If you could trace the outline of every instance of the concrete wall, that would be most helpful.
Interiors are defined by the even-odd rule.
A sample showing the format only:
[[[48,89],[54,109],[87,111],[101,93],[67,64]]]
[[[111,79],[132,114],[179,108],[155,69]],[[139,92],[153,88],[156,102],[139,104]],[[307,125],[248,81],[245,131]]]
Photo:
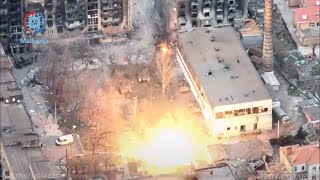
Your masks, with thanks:
[[[285,150],[285,147],[280,147],[280,161],[285,167],[290,174],[291,172],[292,174],[293,170],[287,158],[284,154],[283,150]]]
[[[315,180],[320,180],[320,164],[314,164],[316,165],[312,165],[308,166],[308,180],[314,180],[313,177],[315,177]]]

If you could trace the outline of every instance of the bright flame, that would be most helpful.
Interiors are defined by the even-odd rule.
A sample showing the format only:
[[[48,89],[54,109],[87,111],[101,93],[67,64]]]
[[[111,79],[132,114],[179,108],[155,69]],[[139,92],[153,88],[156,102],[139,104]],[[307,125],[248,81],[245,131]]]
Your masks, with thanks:
[[[161,51],[165,53],[168,52],[169,49],[166,43],[161,43],[160,45]]]
[[[184,114],[180,112],[178,116],[167,116],[163,118],[157,123],[153,125],[144,124],[145,127],[142,127],[142,134],[132,133],[124,137],[120,147],[122,154],[128,158],[132,158],[142,162],[142,169],[153,175],[167,173],[175,173],[181,168],[188,166],[196,162],[208,162],[208,157],[206,149],[209,139],[208,135],[205,134],[200,126],[197,122],[191,120],[183,115]],[[131,137],[131,141],[127,138]]]

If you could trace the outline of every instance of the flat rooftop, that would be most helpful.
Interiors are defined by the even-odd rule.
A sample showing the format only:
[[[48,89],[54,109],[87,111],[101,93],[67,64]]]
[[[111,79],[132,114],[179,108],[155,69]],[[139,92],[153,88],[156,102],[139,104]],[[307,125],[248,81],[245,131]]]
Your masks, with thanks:
[[[235,180],[234,176],[229,166],[227,165],[221,165],[221,166],[202,168],[204,169],[195,170],[194,172],[188,171],[187,171],[185,175],[166,174],[155,176],[143,177],[129,178],[123,180],[179,180],[192,179],[189,177],[196,177],[200,180],[210,180],[214,179],[221,180]]]
[[[199,29],[189,32],[179,34],[178,39],[182,53],[189,63],[196,77],[200,82],[206,97],[210,102],[212,106],[217,106],[235,104],[271,99],[271,98],[257,72],[247,54],[238,36],[232,27],[222,27],[224,28],[206,29]],[[210,40],[214,38],[214,42]]]
[[[26,133],[32,132],[32,128],[30,118],[22,104],[17,105],[15,104],[7,104],[1,103],[0,105],[1,109],[0,113],[1,117],[1,143],[3,144],[6,155],[5,157],[9,163],[17,179],[25,179],[24,175],[30,175],[32,170],[36,177],[52,177],[53,174],[58,174],[57,168],[45,159],[40,148],[22,148],[20,141],[26,138],[30,138],[25,136]]]
[[[40,148],[22,148],[20,141],[25,138],[29,138],[24,135],[27,133],[32,132],[32,128],[30,119],[22,104],[17,105],[15,104],[8,104],[0,103],[1,111],[1,130],[1,143],[3,143],[4,149],[6,153],[6,158],[10,165],[17,179],[25,179],[24,175],[29,177],[31,174],[31,168],[36,177],[43,177],[38,179],[51,179],[45,177],[52,177],[53,174],[58,174],[57,168],[47,160],[44,157]],[[4,130],[10,130],[8,129],[12,130],[7,132]]]

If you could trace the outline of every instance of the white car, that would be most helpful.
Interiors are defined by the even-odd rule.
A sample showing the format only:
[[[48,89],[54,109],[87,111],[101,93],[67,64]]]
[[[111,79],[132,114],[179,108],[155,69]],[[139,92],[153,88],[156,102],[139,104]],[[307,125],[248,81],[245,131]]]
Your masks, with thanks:
[[[73,143],[74,139],[74,135],[72,134],[67,134],[69,135],[64,135],[59,137],[56,141],[56,145],[60,146],[65,145],[67,145]]]

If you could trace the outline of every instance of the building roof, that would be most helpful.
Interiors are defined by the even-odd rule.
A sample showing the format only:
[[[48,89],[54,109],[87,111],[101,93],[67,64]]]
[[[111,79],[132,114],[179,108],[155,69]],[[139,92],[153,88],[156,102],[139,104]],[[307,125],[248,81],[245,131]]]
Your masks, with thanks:
[[[271,99],[258,74],[246,52],[238,36],[232,27],[224,27],[207,30],[205,29],[199,29],[189,32],[179,34],[179,38],[180,48],[184,57],[188,62],[193,70],[196,77],[199,81],[208,99],[213,106],[226,105],[249,102],[260,100],[267,100]],[[212,36],[216,37],[215,40],[211,41]]]
[[[16,83],[14,78],[11,73],[11,70],[3,69],[1,69],[0,74],[0,99],[4,99],[15,96],[21,96],[22,94],[21,90],[18,87]],[[13,87],[17,87],[18,88],[13,88]]]
[[[187,177],[191,175],[198,178],[198,180],[210,180],[214,179],[223,180],[235,180],[235,178],[229,166],[225,164],[222,165],[213,167],[209,167],[201,169],[195,170],[193,173],[189,174],[186,171],[186,175],[178,175],[170,174],[155,176],[143,177],[131,178],[126,179],[128,180],[185,180],[186,178]]]
[[[320,107],[309,107],[304,109],[303,110],[303,111],[307,118],[309,122],[315,121],[319,121],[320,119]]]
[[[314,99],[306,99],[308,100],[303,100],[298,102],[299,106],[304,109],[305,108],[317,106],[319,106],[318,102]]]
[[[297,23],[306,23],[311,21],[316,22],[320,20],[320,12],[319,7],[314,6],[312,7],[307,7],[294,9],[295,19]]]
[[[280,149],[284,154],[287,158],[290,164],[291,165],[295,165],[304,164],[311,165],[320,164],[320,160],[319,155],[320,151],[319,144],[311,144],[303,146],[296,145],[281,147],[280,148]]]
[[[1,130],[0,128],[1,136],[1,142],[4,147],[5,157],[8,162],[10,167],[15,175],[30,175],[32,171],[36,177],[48,177],[53,174],[57,173],[56,168],[45,159],[40,148],[22,148],[21,141],[23,142],[31,139],[35,139],[37,137],[32,137],[27,133],[33,132],[30,119],[22,104],[17,105],[13,104],[6,104],[0,103],[1,111]]]

